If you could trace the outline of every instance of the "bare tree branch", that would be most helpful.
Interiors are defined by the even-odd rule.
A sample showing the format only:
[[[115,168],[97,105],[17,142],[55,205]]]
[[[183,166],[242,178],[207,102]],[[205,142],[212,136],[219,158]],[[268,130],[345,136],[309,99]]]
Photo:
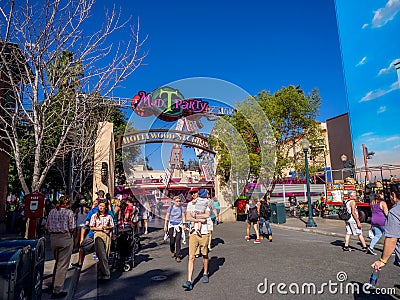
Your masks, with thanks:
[[[99,29],[88,33],[86,25],[90,20],[95,0],[54,0],[36,1],[26,0],[24,1],[12,1],[6,6],[0,8],[0,25],[6,28],[5,35],[0,37],[0,97],[7,97],[9,104],[0,106],[0,138],[10,146],[10,151],[3,149],[14,158],[19,178],[25,193],[39,189],[43,183],[50,169],[54,166],[60,167],[58,160],[64,160],[67,154],[73,151],[77,169],[89,168],[88,163],[92,164],[93,146],[97,136],[97,123],[108,119],[111,109],[99,99],[110,94],[140,67],[147,54],[141,50],[146,39],[141,39],[139,33],[140,26],[131,24],[131,19],[122,22],[121,11],[114,8],[105,12],[104,24]],[[114,44],[112,39],[118,32],[129,38]],[[74,53],[66,59],[60,56],[66,51]],[[29,157],[33,157],[29,171],[25,167]],[[85,95],[83,100],[77,95]],[[92,117],[94,111],[98,116]],[[27,184],[28,177],[31,187]]]

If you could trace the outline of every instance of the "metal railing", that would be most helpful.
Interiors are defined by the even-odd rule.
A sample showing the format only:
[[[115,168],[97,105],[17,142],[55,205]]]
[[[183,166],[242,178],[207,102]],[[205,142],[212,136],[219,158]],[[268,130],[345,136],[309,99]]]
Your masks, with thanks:
[[[296,197],[298,202],[307,202],[307,184],[276,184],[271,194],[271,202],[287,203],[290,196],[294,193]],[[323,194],[326,195],[326,184],[311,184],[310,187],[311,198],[311,202],[317,201],[320,197],[321,193],[325,193]]]

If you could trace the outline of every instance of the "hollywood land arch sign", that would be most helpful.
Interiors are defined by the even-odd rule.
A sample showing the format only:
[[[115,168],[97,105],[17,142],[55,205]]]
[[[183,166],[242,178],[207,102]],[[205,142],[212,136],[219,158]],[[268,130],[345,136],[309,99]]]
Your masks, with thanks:
[[[118,144],[117,148],[120,149],[120,148],[149,143],[168,143],[181,144],[197,148],[215,154],[211,147],[207,137],[199,134],[193,134],[193,133],[175,130],[155,129],[150,130],[142,130],[136,131],[132,133],[127,133],[124,135],[118,135]]]

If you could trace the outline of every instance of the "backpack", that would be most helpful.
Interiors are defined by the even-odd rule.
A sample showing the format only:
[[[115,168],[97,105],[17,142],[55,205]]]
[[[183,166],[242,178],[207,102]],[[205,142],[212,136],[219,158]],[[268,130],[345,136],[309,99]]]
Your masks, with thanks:
[[[346,205],[349,200],[346,200],[341,206],[338,210],[337,214],[338,214],[339,219],[346,221],[348,221],[351,217],[351,213],[348,212],[347,205]]]
[[[248,214],[248,221],[251,222],[257,222],[258,220],[258,215],[257,206],[253,206],[255,207],[249,207]]]
[[[260,210],[260,217],[262,217],[266,219],[270,218],[271,214],[271,210],[269,205],[264,201],[259,202],[261,203]]]
[[[135,209],[132,214],[131,218],[131,222],[133,223],[137,223],[139,220],[139,210],[137,209]]]
[[[173,208],[173,205],[171,205],[167,210],[167,211],[170,215]],[[180,204],[179,208],[180,206],[181,214],[183,214],[184,210],[183,212],[183,208]]]

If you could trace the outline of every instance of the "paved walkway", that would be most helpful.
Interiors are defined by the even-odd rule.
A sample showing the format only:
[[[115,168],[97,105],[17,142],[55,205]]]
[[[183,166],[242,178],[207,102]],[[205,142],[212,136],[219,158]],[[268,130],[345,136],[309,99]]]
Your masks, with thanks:
[[[84,295],[86,299],[90,298],[97,299],[97,270],[96,266],[97,260],[94,259],[92,253],[86,256],[81,272],[77,268],[69,267],[64,285],[64,290],[68,292],[68,295],[64,298],[60,298],[66,300],[77,299],[78,287],[85,291]],[[49,288],[52,282],[52,276],[55,262],[50,244],[50,239],[47,235],[46,240],[46,258],[44,270],[43,291],[42,299],[45,300],[51,299],[51,292]],[[74,263],[78,261],[78,253],[72,255],[71,259],[71,263]]]
[[[89,254],[86,257],[81,271],[71,267],[68,271],[65,283],[65,290],[68,291],[68,295],[63,299],[97,299],[97,271],[96,266],[97,260],[93,259],[93,255]],[[287,230],[307,232],[311,234],[316,234],[332,236],[343,238],[345,237],[345,225],[343,221],[336,218],[325,218],[315,217],[314,219],[318,227],[307,228],[306,225],[308,218],[304,217],[300,219],[298,218],[289,217],[284,224],[277,224],[271,223],[271,227]],[[54,260],[49,241],[49,237],[46,238],[46,260],[45,264],[43,286],[44,292],[42,296],[44,300],[50,299],[51,294],[45,291],[51,284],[54,265]],[[369,243],[368,234],[370,227],[369,223],[363,223],[363,233],[367,243]],[[71,263],[75,263],[78,259],[78,254],[72,254]]]
[[[341,237],[345,237],[346,232],[345,227],[345,222],[341,220],[336,217],[323,218],[319,217],[314,217],[314,220],[318,227],[306,227],[308,217],[297,218],[291,217],[286,218],[286,223],[281,224],[277,224],[271,223],[271,227],[278,227],[282,229],[301,231],[318,234]],[[370,223],[362,223],[363,235],[368,245],[368,232],[370,228]],[[357,239],[356,237],[353,238]]]

